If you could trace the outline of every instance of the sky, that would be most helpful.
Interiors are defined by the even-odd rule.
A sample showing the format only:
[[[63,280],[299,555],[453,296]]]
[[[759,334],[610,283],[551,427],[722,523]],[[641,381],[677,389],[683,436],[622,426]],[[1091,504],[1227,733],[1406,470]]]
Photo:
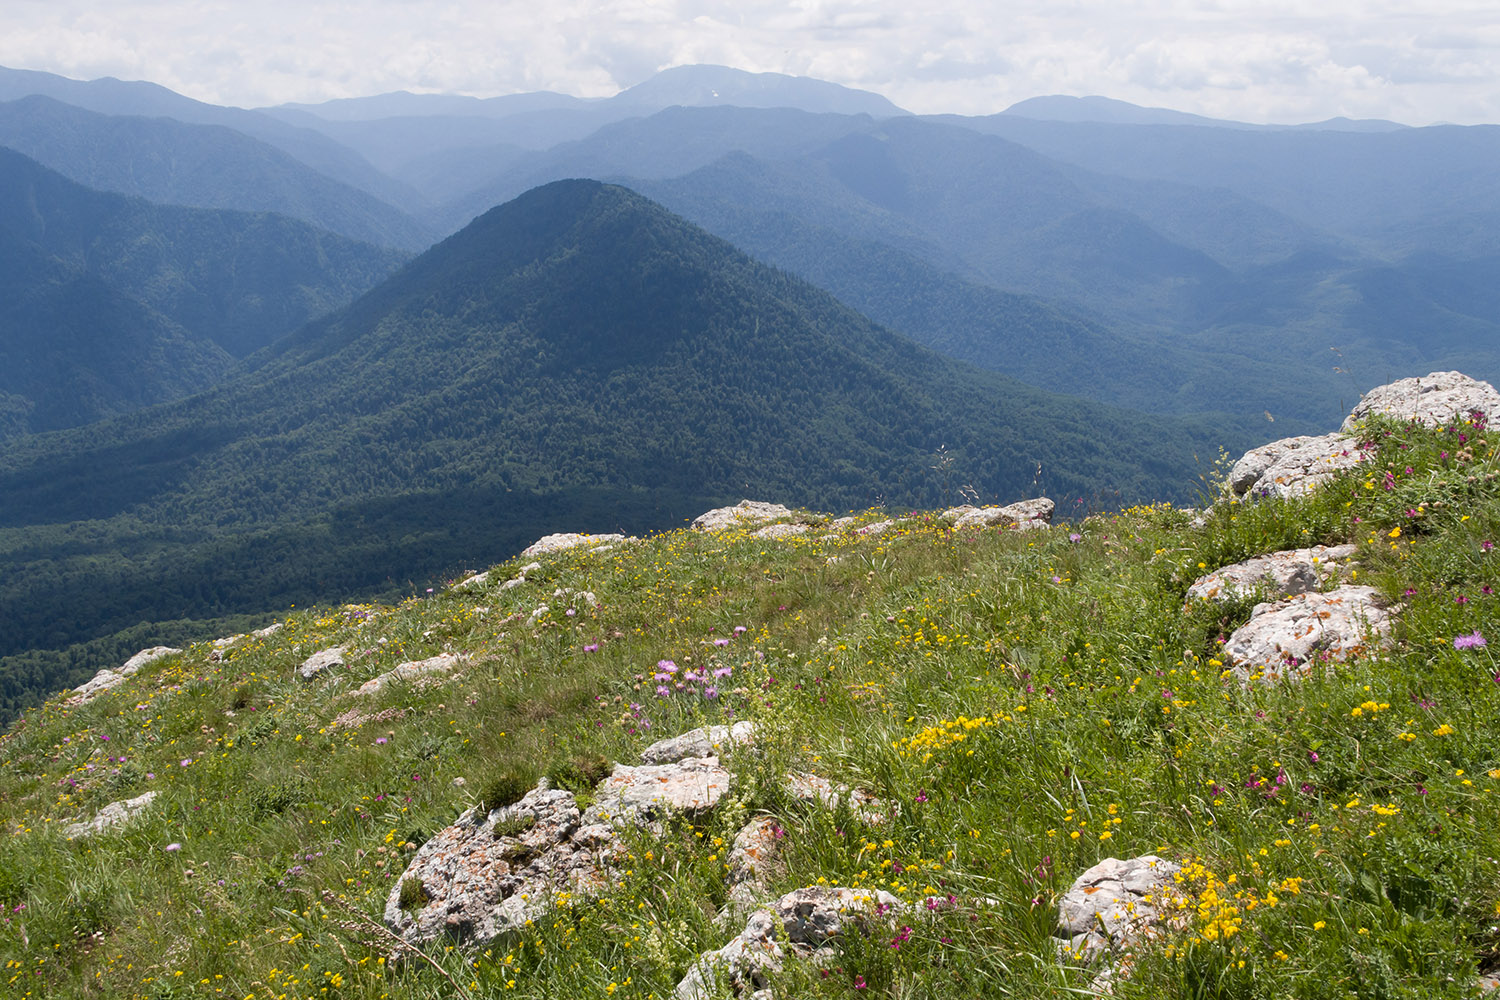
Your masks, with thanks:
[[[540,90],[603,98],[676,64],[715,63],[747,70],[810,76],[880,93],[911,112],[989,114],[1025,98],[1047,94],[1094,95],[1242,121],[1293,123],[1334,117],[1385,118],[1412,124],[1500,122],[1500,3],[1495,0],[1321,0],[926,0],[782,0],[616,0],[612,2],[480,0],[3,0],[0,65],[87,79],[103,76],[150,80],[202,101],[250,107],[406,90],[486,96]]]

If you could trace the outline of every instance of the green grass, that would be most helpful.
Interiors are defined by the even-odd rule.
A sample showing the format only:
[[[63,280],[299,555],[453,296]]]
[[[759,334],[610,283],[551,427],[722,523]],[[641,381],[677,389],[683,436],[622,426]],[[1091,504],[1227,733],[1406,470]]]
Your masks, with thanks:
[[[1500,690],[1494,646],[1456,649],[1452,639],[1478,631],[1499,642],[1500,496],[1493,432],[1420,430],[1385,424],[1370,431],[1377,452],[1363,468],[1305,499],[1216,505],[1201,524],[1167,506],[1133,508],[1041,532],[951,531],[921,512],[880,537],[806,535],[782,541],[676,531],[602,553],[558,553],[520,589],[458,590],[387,606],[296,609],[274,635],[233,645],[215,662],[206,643],[148,667],[122,687],[79,709],[49,701],[0,737],[0,950],[12,995],[42,997],[418,998],[435,996],[668,997],[692,961],[729,937],[715,925],[729,841],[751,815],[770,812],[787,832],[773,890],[823,883],[884,888],[916,903],[918,914],[846,939],[831,966],[790,963],[774,986],[778,997],[1085,996],[1091,973],[1058,964],[1053,933],[1058,896],[1100,858],[1156,853],[1188,866],[1189,926],[1143,951],[1120,997],[1426,997],[1471,995],[1479,971],[1500,965]],[[760,726],[759,752],[730,755],[737,788],[709,818],[630,835],[627,863],[603,896],[566,898],[525,934],[476,947],[441,941],[397,962],[379,916],[415,848],[477,802],[503,803],[540,775],[580,790],[653,740],[699,725],[749,718]],[[1253,602],[1184,606],[1186,586],[1206,569],[1279,547],[1356,541],[1359,577],[1404,607],[1390,648],[1294,683],[1244,689],[1221,676],[1220,646]],[[776,778],[794,765],[868,790],[900,810],[880,825],[790,799]],[[455,673],[352,697],[358,684],[400,663],[452,650],[472,655]],[[65,840],[63,825],[153,788],[162,794],[135,824],[86,840]],[[658,697],[652,676],[660,659],[729,671],[712,699],[680,692]],[[349,649],[348,665],[311,684],[295,676],[304,657],[336,643]],[[593,591],[602,606],[568,608],[556,588]],[[552,608],[535,626],[525,620],[539,602]]]

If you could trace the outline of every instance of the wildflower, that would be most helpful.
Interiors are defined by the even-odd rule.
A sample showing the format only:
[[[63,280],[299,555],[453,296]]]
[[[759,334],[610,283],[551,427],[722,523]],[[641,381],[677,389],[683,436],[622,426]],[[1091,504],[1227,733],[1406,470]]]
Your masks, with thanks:
[[[929,800],[925,793],[925,790],[921,790],[914,801],[917,803],[924,803]]]
[[[1480,631],[1476,629],[1472,634],[1457,636],[1453,639],[1453,645],[1456,650],[1460,650],[1485,647],[1487,643],[1485,638]]]
[[[182,845],[176,841],[167,845],[164,850],[168,852],[176,852],[181,850]]]
[[[185,758],[180,761],[180,767],[187,767],[192,764],[192,760],[189,758]]]
[[[741,625],[735,627],[733,631],[736,636],[742,634],[748,630],[746,626]]]
[[[1387,537],[1394,539],[1399,538],[1401,534],[1401,528],[1398,526],[1392,528]]]
[[[656,689],[656,693],[658,697],[666,697],[671,693],[669,688],[665,685],[658,685]]]
[[[1075,533],[1070,533],[1068,537],[1070,542],[1075,543],[1081,542],[1083,537],[1081,534],[1074,532]]]
[[[1432,732],[1434,736],[1446,736],[1451,735],[1456,731],[1451,725],[1444,723]]]
[[[1489,540],[1484,540],[1481,544],[1482,551],[1487,552],[1491,551],[1493,548],[1493,542]]]
[[[599,648],[599,643],[591,643],[583,646],[583,651],[586,653],[590,653],[597,652]]]
[[[715,686],[710,685],[704,688],[703,695],[707,699],[712,700],[717,698],[719,692]]]
[[[730,642],[729,638],[716,638],[713,642],[714,646],[719,647],[729,646]]]
[[[565,613],[566,616],[571,617],[576,616],[576,608],[568,608]]]
[[[387,737],[378,737],[375,741],[376,745],[385,744],[388,742]]]

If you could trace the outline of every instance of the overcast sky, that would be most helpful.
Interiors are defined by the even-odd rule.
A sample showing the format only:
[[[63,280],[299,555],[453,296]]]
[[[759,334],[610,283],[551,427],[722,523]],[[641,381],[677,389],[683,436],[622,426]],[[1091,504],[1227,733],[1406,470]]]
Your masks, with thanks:
[[[491,95],[545,89],[583,96],[608,96],[666,67],[698,62],[811,76],[878,92],[911,111],[985,114],[1043,94],[1104,95],[1143,104],[1250,121],[1307,122],[1337,115],[1388,118],[1413,124],[1500,122],[1500,2],[1461,0],[961,0],[804,0],[800,2],[652,0],[157,0],[1,0],[0,65],[88,78],[148,79],[207,102],[253,106],[406,90]]]

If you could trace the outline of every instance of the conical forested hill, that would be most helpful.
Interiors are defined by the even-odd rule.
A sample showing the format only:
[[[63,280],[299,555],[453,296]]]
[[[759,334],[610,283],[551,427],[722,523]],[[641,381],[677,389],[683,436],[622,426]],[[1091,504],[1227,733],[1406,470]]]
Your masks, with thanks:
[[[431,576],[501,559],[541,533],[557,530],[645,530],[672,525],[714,503],[752,496],[832,508],[956,500],[961,486],[1004,501],[1041,491],[1059,498],[1104,495],[1111,501],[1183,495],[1221,441],[1212,426],[1160,420],[1039,391],[944,359],[884,330],[802,281],[755,263],[723,242],[630,191],[589,181],[563,181],[539,188],[485,215],[340,313],[314,323],[251,359],[250,370],[197,397],[71,432],[20,440],[0,454],[0,616],[10,623],[0,655],[94,639],[139,623],[266,610],[309,599],[410,587]],[[89,586],[89,602],[61,598]]]

